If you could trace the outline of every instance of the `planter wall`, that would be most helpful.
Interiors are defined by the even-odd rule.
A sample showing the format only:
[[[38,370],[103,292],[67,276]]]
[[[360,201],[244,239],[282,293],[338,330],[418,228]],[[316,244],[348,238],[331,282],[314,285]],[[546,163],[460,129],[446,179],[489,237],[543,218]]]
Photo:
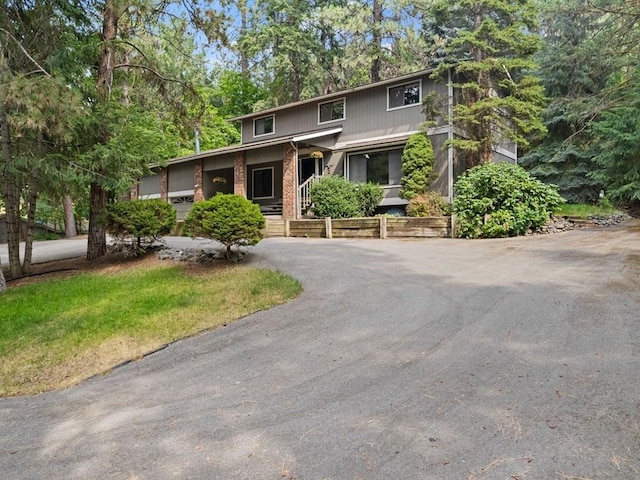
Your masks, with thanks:
[[[399,238],[451,237],[451,217],[382,217],[339,219],[331,219],[287,220],[285,227],[285,236],[300,237],[326,238]]]

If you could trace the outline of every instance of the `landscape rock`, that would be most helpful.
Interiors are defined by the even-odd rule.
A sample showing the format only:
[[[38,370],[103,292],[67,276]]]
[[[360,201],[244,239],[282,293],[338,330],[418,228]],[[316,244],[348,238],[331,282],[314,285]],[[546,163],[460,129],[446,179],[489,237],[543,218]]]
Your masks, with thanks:
[[[224,250],[185,249],[181,249],[168,247],[164,247],[156,253],[158,260],[165,260],[177,262],[185,262],[203,264],[208,264],[221,259],[225,259],[225,254]]]

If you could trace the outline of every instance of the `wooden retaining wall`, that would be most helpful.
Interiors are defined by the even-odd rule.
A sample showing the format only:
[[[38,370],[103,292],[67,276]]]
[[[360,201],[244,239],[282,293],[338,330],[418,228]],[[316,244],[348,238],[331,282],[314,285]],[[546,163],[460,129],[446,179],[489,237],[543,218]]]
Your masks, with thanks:
[[[381,217],[338,219],[327,218],[323,219],[285,220],[285,236],[300,237],[323,238],[401,238],[450,237],[452,232],[452,222],[451,217]]]

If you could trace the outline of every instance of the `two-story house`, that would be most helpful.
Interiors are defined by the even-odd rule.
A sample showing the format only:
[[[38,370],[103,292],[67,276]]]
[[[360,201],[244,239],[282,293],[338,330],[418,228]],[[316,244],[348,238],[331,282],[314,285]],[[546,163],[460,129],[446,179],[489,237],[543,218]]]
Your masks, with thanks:
[[[154,175],[143,177],[132,193],[134,198],[162,198],[174,205],[181,220],[195,201],[208,198],[219,192],[240,194],[260,205],[264,214],[276,214],[289,219],[299,218],[308,206],[308,184],[325,173],[341,175],[354,182],[376,182],[385,189],[380,208],[401,207],[407,202],[399,198],[402,150],[409,136],[419,131],[425,119],[421,103],[427,93],[434,92],[441,98],[448,99],[449,109],[456,99],[450,82],[433,82],[429,70],[415,73],[245,115],[231,120],[242,122],[242,139],[240,144],[173,159]],[[452,147],[445,147],[446,140],[459,134],[452,124],[444,122],[428,131],[436,156],[435,172],[439,175],[430,187],[452,200],[454,180],[465,167]],[[495,156],[502,161],[516,161],[516,146],[495,149]]]

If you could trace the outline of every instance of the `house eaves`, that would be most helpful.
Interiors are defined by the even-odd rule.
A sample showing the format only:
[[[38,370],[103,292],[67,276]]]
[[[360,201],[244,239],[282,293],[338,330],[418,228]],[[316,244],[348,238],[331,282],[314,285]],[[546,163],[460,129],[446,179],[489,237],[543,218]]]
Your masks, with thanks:
[[[328,136],[336,134],[341,133],[343,129],[342,127],[338,127],[328,130],[320,131],[292,137],[291,139],[294,143],[303,142],[307,142],[311,140]]]
[[[338,143],[331,150],[346,152],[371,147],[400,145],[406,143],[409,137],[417,133],[423,132],[423,130],[413,130],[411,131],[368,138]],[[448,125],[432,128],[431,128],[426,131],[427,135],[445,134],[449,132],[450,128]]]
[[[308,99],[286,104],[268,109],[254,112],[240,116],[228,119],[229,122],[233,122],[260,116],[268,115],[282,110],[313,103],[325,101],[329,100],[333,98],[340,97],[353,93],[381,86],[397,83],[427,74],[432,73],[435,69],[426,69],[401,76],[366,84],[360,86],[315,97]]]
[[[366,138],[354,141],[337,143],[333,149],[335,151],[341,151],[346,152],[369,147],[388,146],[399,145],[405,143],[410,136],[419,132],[417,131],[411,131],[398,134]]]

